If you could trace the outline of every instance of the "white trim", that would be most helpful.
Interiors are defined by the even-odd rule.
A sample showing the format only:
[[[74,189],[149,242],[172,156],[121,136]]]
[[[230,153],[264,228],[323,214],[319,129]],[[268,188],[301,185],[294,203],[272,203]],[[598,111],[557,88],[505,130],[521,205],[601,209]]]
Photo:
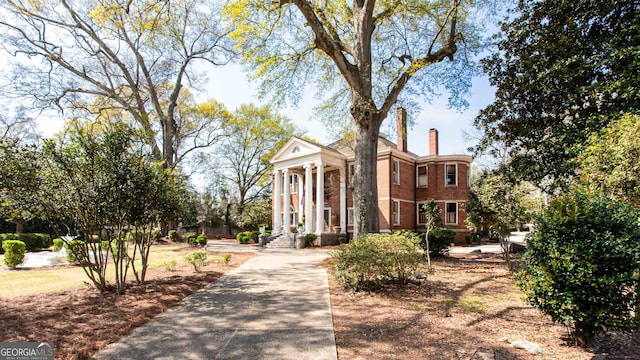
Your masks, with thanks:
[[[458,186],[458,163],[445,163],[444,166],[444,181],[445,187],[449,186],[456,187]],[[448,176],[447,167],[449,166],[455,166],[455,184],[448,184],[447,179],[448,181]]]
[[[401,201],[397,200],[394,200],[392,203],[392,215],[393,219],[392,220],[392,224],[393,226],[400,225],[401,223],[401,211],[400,207]],[[398,206],[397,213],[395,207],[395,206],[397,202]],[[397,223],[396,220],[396,216],[397,218]]]
[[[401,183],[400,165],[400,161],[395,159],[392,159],[392,166],[393,184],[400,185]],[[396,164],[397,166],[397,172],[396,169]]]
[[[445,201],[444,216],[445,217],[444,222],[445,225],[458,225],[459,219],[459,209],[458,202],[449,201]],[[456,218],[456,221],[454,222],[448,222],[447,219],[448,218],[447,213],[448,215],[447,206],[449,204],[455,204],[456,208],[455,214]]]
[[[406,203],[415,203],[415,201],[413,200],[403,199],[387,197],[383,197],[385,198],[379,198],[379,202],[382,201],[389,201],[387,200],[400,201]]]
[[[417,165],[416,163],[416,187],[417,188],[428,188],[428,175],[429,171],[428,168],[428,164]],[[424,167],[426,171],[426,172],[424,175],[426,179],[426,184],[424,185],[420,185],[419,182],[419,168],[422,168],[420,167]]]
[[[347,226],[352,226],[354,225],[355,217],[354,207],[350,207],[348,208],[347,209]],[[352,220],[354,220],[350,222],[349,216],[349,212],[353,213],[352,214]]]

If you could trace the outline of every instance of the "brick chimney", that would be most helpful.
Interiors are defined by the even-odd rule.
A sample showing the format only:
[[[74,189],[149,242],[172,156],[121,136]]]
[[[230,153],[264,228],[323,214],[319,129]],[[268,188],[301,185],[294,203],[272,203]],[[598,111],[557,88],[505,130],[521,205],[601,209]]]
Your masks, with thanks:
[[[439,155],[438,131],[434,128],[431,128],[429,132],[429,155]]]
[[[403,107],[399,107],[396,112],[397,124],[397,149],[402,152],[407,152],[407,132],[406,115],[406,111]]]

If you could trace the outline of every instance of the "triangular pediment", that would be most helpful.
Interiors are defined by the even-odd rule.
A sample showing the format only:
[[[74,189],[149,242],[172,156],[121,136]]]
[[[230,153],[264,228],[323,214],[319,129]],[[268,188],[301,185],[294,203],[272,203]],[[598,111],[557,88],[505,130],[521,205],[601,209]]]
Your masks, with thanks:
[[[317,145],[299,138],[293,137],[275,154],[271,161],[273,163],[286,160],[303,157],[313,154],[317,154],[321,152],[321,147]]]

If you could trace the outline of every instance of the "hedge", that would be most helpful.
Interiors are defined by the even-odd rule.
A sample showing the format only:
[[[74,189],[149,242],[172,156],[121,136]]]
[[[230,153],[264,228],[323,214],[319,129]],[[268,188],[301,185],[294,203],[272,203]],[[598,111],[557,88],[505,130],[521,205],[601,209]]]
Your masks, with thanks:
[[[26,251],[32,251],[38,249],[44,249],[48,248],[53,245],[52,239],[49,234],[35,233],[7,233],[3,234],[0,234],[0,241],[11,240],[18,240],[24,242],[26,247]]]

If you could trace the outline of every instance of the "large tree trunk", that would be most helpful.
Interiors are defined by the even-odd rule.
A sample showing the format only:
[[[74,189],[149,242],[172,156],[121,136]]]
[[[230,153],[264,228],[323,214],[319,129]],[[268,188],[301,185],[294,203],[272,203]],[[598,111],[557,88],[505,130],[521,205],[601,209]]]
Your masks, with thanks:
[[[353,196],[354,208],[356,212],[354,228],[354,238],[357,238],[358,234],[363,233],[379,232],[380,225],[379,222],[378,199],[377,178],[377,149],[379,133],[378,119],[367,121],[363,121],[364,114],[361,114],[360,119],[355,118],[359,114],[354,114],[355,132],[355,173],[356,185],[353,191]]]

